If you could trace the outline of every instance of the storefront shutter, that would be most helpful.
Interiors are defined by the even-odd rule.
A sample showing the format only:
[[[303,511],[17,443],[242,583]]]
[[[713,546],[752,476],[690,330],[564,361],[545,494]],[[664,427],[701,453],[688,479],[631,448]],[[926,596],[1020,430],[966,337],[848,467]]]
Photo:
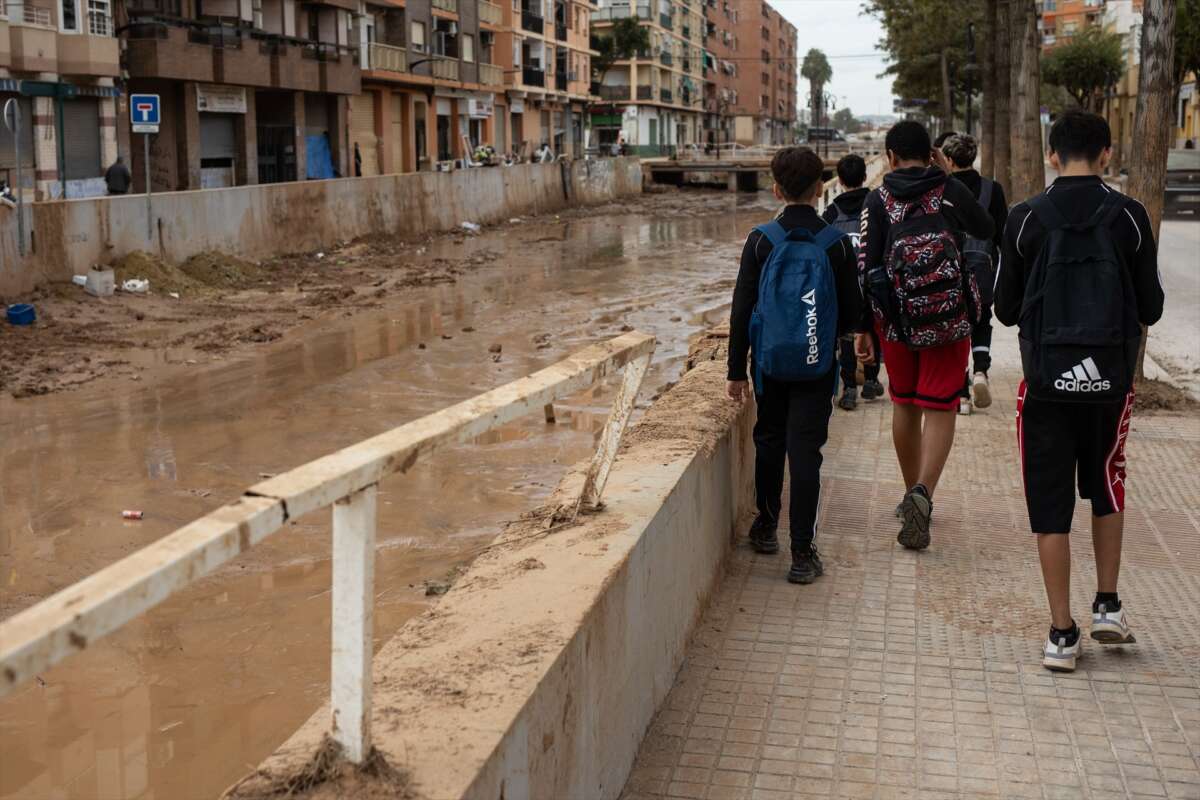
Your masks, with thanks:
[[[363,176],[379,175],[375,114],[375,92],[363,92],[362,94],[351,96],[351,149],[357,144],[361,159]]]
[[[202,159],[236,159],[236,142],[234,130],[234,114],[225,114],[200,113],[200,147]]]
[[[98,99],[85,97],[66,100],[62,103],[63,115],[62,127],[65,176],[66,180],[77,180],[103,176],[104,168],[101,163],[101,155]]]

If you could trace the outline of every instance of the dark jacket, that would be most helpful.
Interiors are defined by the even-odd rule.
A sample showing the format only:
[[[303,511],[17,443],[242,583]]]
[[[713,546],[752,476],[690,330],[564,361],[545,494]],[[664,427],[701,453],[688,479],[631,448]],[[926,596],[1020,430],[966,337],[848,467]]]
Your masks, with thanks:
[[[1006,224],[994,300],[994,313],[1001,323],[1010,326],[1018,323],[1030,272],[1046,239],[1046,231],[1027,203],[1022,202],[1013,207]],[[1157,251],[1148,215],[1143,205],[1133,198],[1125,198],[1125,207],[1111,229],[1113,240],[1125,266],[1130,270],[1137,301],[1139,321],[1147,326],[1156,323],[1162,316],[1165,295],[1158,274]],[[1068,222],[1084,222],[1094,214],[1109,193],[1116,192],[1095,176],[1058,177],[1045,193]]]
[[[747,380],[747,358],[750,347],[749,331],[751,314],[757,302],[761,270],[766,263],[773,247],[770,241],[757,231],[751,231],[744,246],[731,309],[728,367],[728,379],[734,381]],[[826,251],[834,274],[838,305],[838,335],[851,330],[860,313],[861,297],[856,277],[854,250],[847,237],[842,237]],[[787,230],[802,226],[815,234],[827,226],[810,205],[788,205],[777,220]]]
[[[1004,188],[999,182],[992,179],[993,187],[991,198],[987,210],[994,223],[995,229],[992,239],[996,247],[995,253],[998,255],[1002,246],[1003,233],[1008,215],[1008,209]],[[953,172],[951,176],[964,185],[976,199],[980,198],[982,183],[982,176],[974,169]]]
[[[108,169],[105,174],[105,179],[107,191],[112,194],[123,194],[127,193],[131,184],[131,175],[127,166],[122,163],[113,163]]]
[[[848,216],[858,218],[860,214],[866,198],[870,190],[866,186],[844,192],[836,197],[823,213],[822,218],[825,222],[831,224],[838,218],[839,210]]]
[[[982,208],[968,188],[959,180],[948,180],[947,174],[935,166],[903,168],[884,175],[883,185],[898,200],[914,200],[944,184],[942,211],[952,230],[961,236],[965,234],[981,239],[990,239],[994,234],[994,223],[986,210]],[[862,235],[858,256],[858,278],[865,286],[865,277],[869,270],[880,264],[884,258],[890,225],[883,200],[877,188],[867,195],[862,221]],[[870,303],[863,303],[856,330],[863,332],[871,330],[874,323]]]

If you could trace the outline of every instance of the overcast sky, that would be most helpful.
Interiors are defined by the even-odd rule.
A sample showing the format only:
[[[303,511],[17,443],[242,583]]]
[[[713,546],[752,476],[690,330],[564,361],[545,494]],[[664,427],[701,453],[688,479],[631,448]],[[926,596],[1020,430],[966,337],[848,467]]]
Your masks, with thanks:
[[[798,28],[798,56],[801,60],[811,47],[816,47],[825,51],[833,70],[833,78],[828,90],[837,97],[837,107],[848,105],[857,114],[892,114],[891,78],[877,78],[885,67],[884,56],[875,46],[882,37],[882,26],[876,17],[863,13],[861,0],[767,0]],[[808,83],[798,78],[798,104],[803,107],[808,97]]]

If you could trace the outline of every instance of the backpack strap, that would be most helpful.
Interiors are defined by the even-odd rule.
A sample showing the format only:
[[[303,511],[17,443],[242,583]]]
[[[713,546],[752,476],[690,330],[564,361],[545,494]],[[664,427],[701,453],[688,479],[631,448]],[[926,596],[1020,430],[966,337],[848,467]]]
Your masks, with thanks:
[[[817,233],[814,238],[814,242],[823,252],[826,251],[842,238],[848,235],[831,225],[828,225]]]
[[[1066,226],[1068,222],[1044,191],[1028,201],[1029,207],[1047,231],[1054,230]]]
[[[772,247],[776,247],[788,238],[788,233],[778,221],[775,220],[755,227],[754,230],[765,236],[772,245]]]
[[[990,205],[995,182],[985,177],[981,177],[981,191],[978,199],[981,206],[986,210],[990,210]]]
[[[1096,226],[1110,227],[1120,213],[1125,209],[1127,202],[1127,197],[1119,192],[1112,191],[1106,194],[1104,201],[1096,211],[1091,219],[1087,223],[1089,227]]]

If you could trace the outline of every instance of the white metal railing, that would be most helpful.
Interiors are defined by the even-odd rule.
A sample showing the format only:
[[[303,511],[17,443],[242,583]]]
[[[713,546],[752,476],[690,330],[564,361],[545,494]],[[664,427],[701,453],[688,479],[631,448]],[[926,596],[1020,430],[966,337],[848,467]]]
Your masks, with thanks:
[[[31,5],[13,6],[11,22],[44,27],[53,27],[51,9]]]
[[[498,26],[502,25],[502,12],[501,7],[486,0],[479,0],[479,21],[483,23]]]
[[[406,48],[371,42],[369,49],[369,63],[371,69],[403,73],[408,73],[408,57]]]
[[[653,336],[634,331],[589,347],[545,369],[316,460],[251,487],[238,501],[220,508],[0,623],[0,697],[67,657],[77,653],[284,527],[287,521],[332,505],[331,735],[351,762],[361,763],[370,751],[374,582],[377,485],[387,474],[408,472],[417,460],[453,444],[465,442],[541,408],[552,421],[554,401],[586,388],[623,368],[623,376],[575,507],[598,507],[622,436],[655,347]]]
[[[503,86],[503,70],[500,66],[482,63],[478,65],[480,84],[491,86]]]

